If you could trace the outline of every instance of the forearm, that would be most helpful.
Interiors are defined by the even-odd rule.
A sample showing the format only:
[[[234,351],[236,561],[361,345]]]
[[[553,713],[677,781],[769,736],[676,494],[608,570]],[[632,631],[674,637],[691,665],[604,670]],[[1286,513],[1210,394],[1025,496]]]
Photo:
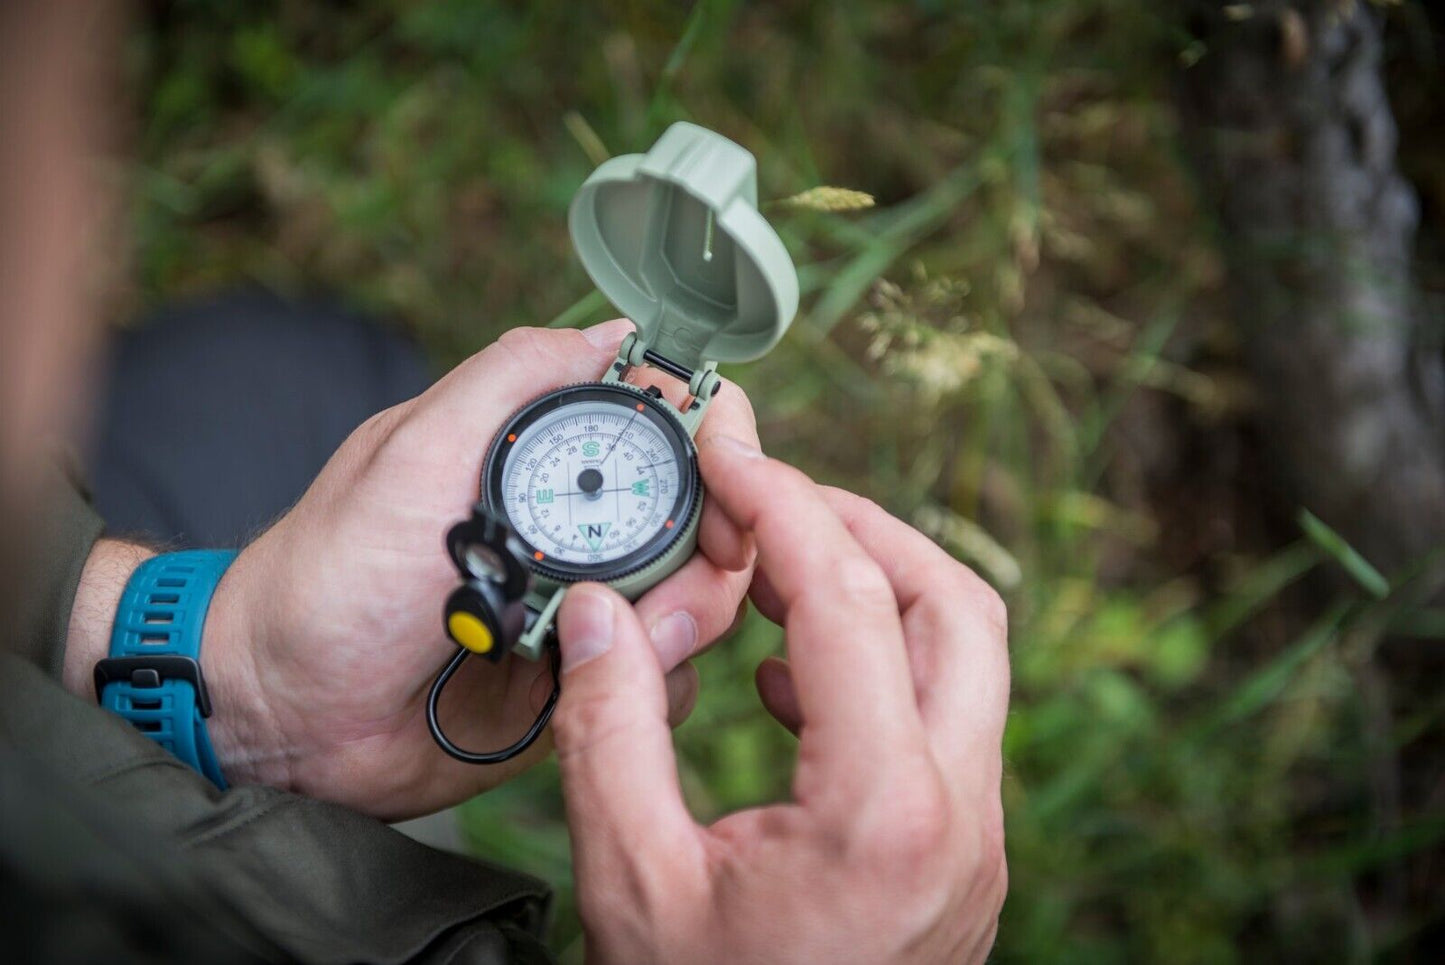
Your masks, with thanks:
[[[92,674],[95,663],[108,656],[110,636],[121,595],[132,573],[142,562],[156,555],[154,550],[141,545],[113,539],[101,539],[95,543],[86,561],[72,606],[63,665],[63,681],[66,688],[78,696],[95,699]]]
[[[263,783],[285,788],[291,785],[287,757],[259,689],[246,631],[247,621],[232,574],[228,572],[217,588],[207,614],[199,659],[213,705],[213,715],[207,722],[209,735],[225,776],[231,783]],[[94,545],[82,572],[70,616],[62,677],[67,690],[91,702],[96,699],[92,675],[95,664],[109,654],[111,632],[122,594],[135,569],[157,552],[149,547],[114,539],[101,539]]]

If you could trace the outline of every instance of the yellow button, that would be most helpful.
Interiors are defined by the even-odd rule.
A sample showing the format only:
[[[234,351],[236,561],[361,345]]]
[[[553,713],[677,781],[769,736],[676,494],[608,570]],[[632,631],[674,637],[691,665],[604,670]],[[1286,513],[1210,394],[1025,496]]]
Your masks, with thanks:
[[[478,617],[471,613],[457,610],[448,616],[448,627],[450,634],[455,641],[467,649],[479,654],[486,654],[494,647],[494,639],[492,633]]]

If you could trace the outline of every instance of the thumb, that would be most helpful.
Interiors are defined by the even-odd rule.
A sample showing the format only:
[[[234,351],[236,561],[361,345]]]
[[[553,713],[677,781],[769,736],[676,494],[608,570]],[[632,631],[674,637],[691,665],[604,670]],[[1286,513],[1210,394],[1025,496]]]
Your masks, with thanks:
[[[580,887],[598,879],[613,880],[620,865],[629,865],[660,847],[677,855],[697,832],[682,800],[667,715],[668,705],[663,673],[651,643],[632,607],[621,596],[599,584],[573,585],[563,602],[558,620],[562,667],[562,692],[552,723]]]
[[[497,341],[452,369],[418,398],[411,417],[430,427],[438,439],[452,439],[448,447],[464,454],[471,471],[475,471],[476,446],[484,451],[510,412],[547,391],[573,383],[599,379],[616,356],[621,342],[633,328],[631,321],[619,319],[593,326],[583,331],[517,327],[504,333]],[[458,432],[466,433],[467,444],[457,445]]]

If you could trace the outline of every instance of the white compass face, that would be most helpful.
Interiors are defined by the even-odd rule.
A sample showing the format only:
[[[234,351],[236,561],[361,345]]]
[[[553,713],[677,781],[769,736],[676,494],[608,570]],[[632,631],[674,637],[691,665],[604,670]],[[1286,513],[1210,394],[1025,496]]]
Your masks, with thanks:
[[[561,405],[520,430],[510,444],[502,468],[501,495],[507,515],[518,532],[536,551],[536,558],[572,564],[609,564],[643,547],[662,532],[684,523],[668,516],[676,504],[685,473],[672,444],[645,411],[646,406],[623,397],[615,402],[584,400]]]

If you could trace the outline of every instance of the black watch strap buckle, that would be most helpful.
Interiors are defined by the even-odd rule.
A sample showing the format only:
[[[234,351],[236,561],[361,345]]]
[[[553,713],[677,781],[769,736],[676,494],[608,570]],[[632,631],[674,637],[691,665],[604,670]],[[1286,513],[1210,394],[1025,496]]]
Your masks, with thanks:
[[[142,689],[159,688],[164,680],[181,680],[191,684],[196,693],[196,706],[203,718],[210,718],[212,710],[209,695],[198,661],[188,656],[159,654],[152,656],[130,656],[106,658],[96,663],[94,669],[94,682],[97,701],[101,700],[106,686],[113,682],[128,682],[134,687]]]

